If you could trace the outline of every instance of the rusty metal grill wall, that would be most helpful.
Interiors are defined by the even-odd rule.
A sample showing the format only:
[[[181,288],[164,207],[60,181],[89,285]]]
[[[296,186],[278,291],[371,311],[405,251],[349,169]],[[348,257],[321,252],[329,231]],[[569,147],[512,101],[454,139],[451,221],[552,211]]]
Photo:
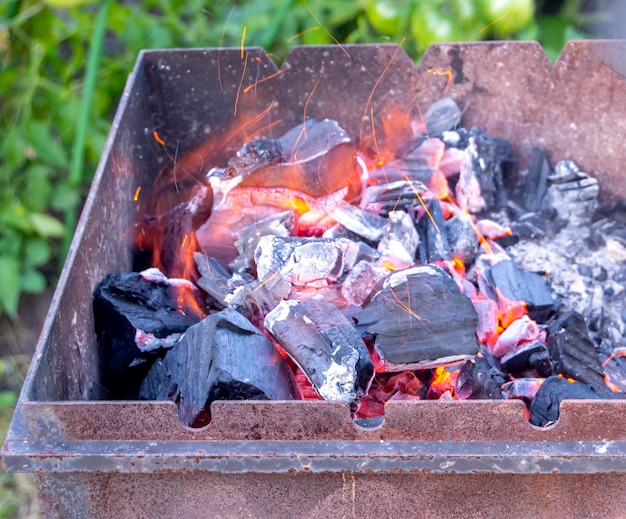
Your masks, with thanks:
[[[276,135],[307,117],[336,119],[354,138],[371,139],[371,116],[379,120],[390,106],[424,107],[448,94],[465,109],[463,126],[481,125],[492,135],[509,139],[523,163],[533,145],[546,146],[552,163],[569,157],[600,181],[602,202],[610,204],[626,196],[623,168],[626,136],[626,41],[570,41],[554,65],[535,42],[499,42],[431,45],[418,66],[396,45],[295,47],[279,70],[261,49],[249,48],[243,61],[239,49],[189,49],[142,52],[130,76],[1,454],[7,471],[36,472],[43,511],[50,517],[162,517],[166,516],[205,517],[208,510],[221,517],[293,517],[364,516],[409,512],[422,516],[461,513],[466,517],[504,516],[620,515],[626,502],[621,490],[626,482],[626,401],[563,402],[559,423],[542,431],[525,420],[523,405],[516,401],[394,402],[387,405],[384,424],[369,430],[353,425],[347,406],[326,402],[221,402],[213,404],[211,424],[201,430],[190,430],[179,424],[174,404],[163,402],[114,402],[100,400],[98,355],[91,312],[91,291],[108,272],[131,270],[134,225],[142,206],[132,200],[138,185],[146,193],[170,157],[153,132],[198,171],[206,165],[194,158],[215,152],[206,143],[242,118],[272,107],[268,135]]]

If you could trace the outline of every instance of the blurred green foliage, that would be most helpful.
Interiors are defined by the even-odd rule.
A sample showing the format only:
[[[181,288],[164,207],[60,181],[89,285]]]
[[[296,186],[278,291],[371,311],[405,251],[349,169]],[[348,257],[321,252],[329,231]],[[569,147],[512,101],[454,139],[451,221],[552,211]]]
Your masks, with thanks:
[[[506,38],[540,39],[554,60],[566,40],[580,36],[581,0],[549,2],[526,0],[439,0],[425,1],[361,0],[349,3],[339,0],[244,0],[239,3],[222,0],[129,0],[110,3],[106,18],[106,35],[86,127],[77,131],[90,48],[100,3],[93,2],[65,9],[56,8],[41,0],[5,0],[0,7],[0,250],[0,313],[16,314],[21,292],[38,292],[54,282],[63,259],[62,238],[72,235],[72,219],[66,217],[79,209],[104,146],[114,111],[128,75],[141,48],[240,46],[245,26],[245,44],[263,46],[280,61],[293,44],[400,42],[416,60],[430,42]],[[77,152],[73,144],[84,137],[85,146],[78,158],[83,172],[78,181],[70,179],[69,168]],[[76,0],[49,0],[50,4],[74,4]]]

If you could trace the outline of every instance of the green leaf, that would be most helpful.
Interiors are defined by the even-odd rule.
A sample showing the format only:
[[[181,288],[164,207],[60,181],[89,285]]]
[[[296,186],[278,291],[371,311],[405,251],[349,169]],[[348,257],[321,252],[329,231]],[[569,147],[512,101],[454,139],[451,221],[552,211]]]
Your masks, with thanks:
[[[16,316],[19,302],[21,282],[20,273],[20,265],[17,258],[0,256],[0,308],[4,308],[9,315]]]
[[[27,127],[27,135],[28,141],[40,160],[51,165],[63,168],[67,168],[69,165],[68,157],[66,151],[61,144],[59,139],[52,135],[49,125],[45,122],[32,120]]]
[[[24,187],[24,191],[22,195],[24,204],[32,211],[41,212],[47,208],[50,200],[50,195],[52,187],[49,179],[53,176],[53,170],[52,166],[40,163],[36,163],[30,165],[24,172],[25,182]]]
[[[12,126],[7,130],[2,146],[2,150],[4,157],[4,166],[8,169],[17,169],[24,163],[25,159],[24,149],[25,145],[22,133],[18,126]]]
[[[65,229],[62,223],[54,217],[41,213],[31,213],[27,215],[27,219],[33,229],[39,236],[52,238],[57,237],[61,237],[65,235]]]
[[[79,202],[80,196],[79,190],[77,188],[73,188],[65,183],[57,185],[50,202],[51,208],[60,211],[66,211],[77,207]]]
[[[22,274],[21,283],[21,287],[24,292],[33,293],[41,293],[46,288],[47,284],[46,279],[42,273],[36,270],[32,269],[28,269]]]
[[[39,238],[31,238],[26,241],[24,254],[25,256],[25,265],[28,267],[39,267],[46,264],[51,259],[51,250],[50,246],[46,240]]]

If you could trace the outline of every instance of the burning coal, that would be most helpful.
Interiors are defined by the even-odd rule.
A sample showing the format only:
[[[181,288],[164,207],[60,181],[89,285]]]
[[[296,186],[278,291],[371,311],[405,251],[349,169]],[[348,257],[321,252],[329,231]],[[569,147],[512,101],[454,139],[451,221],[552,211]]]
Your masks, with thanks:
[[[103,362],[103,381],[114,398],[169,399],[177,403],[182,422],[198,427],[210,420],[210,403],[217,399],[323,399],[350,403],[354,418],[364,425],[383,415],[386,401],[404,399],[471,399],[518,398],[527,402],[531,423],[543,426],[557,420],[559,402],[566,398],[620,398],[626,376],[615,374],[626,327],[624,293],[626,246],[624,222],[598,213],[597,182],[570,162],[560,162],[552,172],[543,149],[534,149],[528,170],[519,172],[509,142],[489,136],[481,128],[460,129],[461,109],[449,98],[432,105],[423,122],[409,121],[410,136],[383,150],[354,140],[334,120],[308,120],[276,139],[258,137],[245,143],[224,167],[213,167],[183,202],[144,221],[139,248],[152,253],[153,264],[172,278],[154,271],[108,275],[95,292],[94,309]],[[609,380],[602,363],[610,363]]]

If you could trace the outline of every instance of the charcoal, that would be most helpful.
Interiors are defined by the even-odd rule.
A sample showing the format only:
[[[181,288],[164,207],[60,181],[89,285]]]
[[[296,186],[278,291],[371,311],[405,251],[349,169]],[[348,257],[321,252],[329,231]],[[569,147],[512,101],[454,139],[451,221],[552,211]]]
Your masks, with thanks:
[[[235,233],[235,246],[240,255],[229,266],[235,271],[247,270],[251,268],[254,262],[254,252],[261,236],[268,236],[268,235],[285,237],[289,235],[294,223],[294,215],[292,211],[285,211],[256,221],[251,225],[247,226]]]
[[[280,274],[269,277],[264,283],[257,280],[236,287],[226,300],[228,307],[236,310],[244,315],[253,323],[258,326],[263,321],[265,314],[277,306],[279,302],[288,297],[292,289],[291,283]]]
[[[545,379],[543,378],[534,378],[527,377],[523,378],[518,378],[505,383],[500,388],[505,399],[522,399],[529,402],[534,398]]]
[[[580,381],[596,388],[605,387],[604,371],[593,343],[589,336],[584,318],[578,312],[568,311],[548,326],[548,332],[547,343],[554,367],[556,372],[563,375]]]
[[[239,179],[239,185],[243,187],[276,187],[293,189],[314,197],[320,197],[343,188],[348,188],[348,199],[354,199],[359,192],[361,169],[357,163],[355,147],[347,133],[333,120],[326,119],[319,121],[311,119],[293,128],[272,144],[262,140],[263,145],[254,145],[255,141],[248,143],[230,163],[223,175],[233,179]],[[342,164],[342,175],[336,175],[336,164]]]
[[[442,364],[447,361],[468,359],[479,351],[476,336],[477,316],[470,299],[460,291],[452,277],[436,265],[425,265],[393,273],[384,283],[382,287],[355,317],[359,332],[372,337],[375,346],[390,372],[401,365],[403,370],[407,366],[430,367]]]
[[[513,351],[503,356],[500,360],[503,369],[510,374],[519,374],[529,370],[535,370],[538,376],[545,378],[554,374],[553,367],[550,361],[550,356],[547,346],[538,340],[523,344]]]
[[[269,340],[242,315],[230,309],[210,315],[187,330],[182,341],[168,352],[163,360],[153,365],[141,386],[140,398],[152,400],[172,400],[178,403],[179,417],[183,424],[193,427],[205,426],[210,418],[210,403],[216,400],[289,400],[294,398],[294,389],[291,374],[286,362]]]
[[[621,348],[617,348],[611,356],[607,360],[604,365],[604,368],[610,382],[611,386],[618,389],[622,392],[626,392],[626,357],[624,356],[626,352]]]
[[[353,205],[347,204],[343,204],[330,211],[330,216],[350,231],[363,238],[372,242],[376,242],[380,240],[383,234],[386,224],[386,220],[378,215],[364,211]]]
[[[460,259],[466,266],[472,264],[478,252],[478,241],[474,227],[470,219],[466,216],[460,215],[449,219],[445,223],[445,232],[450,248],[450,255],[454,258]]]
[[[445,151],[445,144],[439,139],[434,138],[422,140],[420,138],[416,146],[403,146],[398,151],[398,159],[389,161],[383,166],[376,170],[368,172],[369,181],[377,181],[380,183],[386,183],[400,181],[420,182],[427,184],[431,181],[433,174],[437,172],[439,163]]]
[[[456,187],[456,194],[457,202],[461,208],[473,214],[478,214],[504,206],[504,194],[501,165],[496,153],[496,145],[493,139],[477,126],[470,130],[464,159],[462,163],[459,178]]]
[[[526,303],[530,317],[540,323],[545,323],[558,307],[558,301],[554,299],[544,279],[537,274],[520,269],[512,260],[502,260],[490,267],[486,273],[487,280],[495,290],[496,286],[507,299]]]
[[[551,185],[548,190],[554,208],[558,211],[559,217],[565,220],[572,226],[585,226],[589,225],[598,206],[598,200],[599,186],[597,180],[582,172],[578,168],[572,161],[560,161],[555,168],[555,175],[550,178]]]
[[[232,290],[229,284],[231,275],[216,259],[208,257],[201,253],[194,253],[193,257],[200,276],[200,278],[196,281],[197,285],[210,295],[219,307],[223,308],[227,306],[226,299]]]
[[[419,241],[419,236],[412,219],[409,214],[403,211],[391,211],[388,215],[387,225],[382,238],[379,243],[378,248],[384,264],[392,266],[393,269],[398,270],[410,267],[414,265],[416,253]]]
[[[420,238],[419,245],[419,257],[422,264],[443,260],[447,260],[452,259],[450,247],[446,233],[446,226],[438,199],[433,199],[428,206],[428,212],[424,212],[419,219],[417,223],[417,230]]]
[[[106,276],[97,287],[94,293],[93,308],[96,333],[101,356],[104,386],[109,389],[112,398],[123,398],[136,382],[132,371],[137,371],[142,377],[144,368],[128,371],[130,367],[134,367],[146,361],[151,361],[165,349],[170,348],[179,340],[187,328],[200,320],[200,316],[191,308],[179,305],[177,288],[182,286],[189,290],[197,290],[189,281],[177,279],[167,279],[158,269],[150,269],[140,273],[113,273]]]
[[[483,357],[477,355],[474,360],[465,363],[461,369],[457,381],[456,394],[461,399],[498,399],[502,398],[501,386],[506,382],[503,374],[490,367],[488,361]]]
[[[462,113],[456,102],[452,98],[446,97],[434,103],[429,107],[424,116],[426,124],[428,135],[432,137],[441,135],[446,131],[454,130],[459,124],[461,119]]]
[[[347,303],[354,306],[360,306],[367,301],[375,289],[379,287],[382,282],[387,276],[389,272],[384,268],[378,266],[370,261],[362,260],[357,263],[349,272],[341,284],[341,294]]]
[[[302,369],[318,392],[326,400],[354,403],[358,397],[366,393],[374,374],[374,367],[365,344],[353,326],[332,303],[320,298],[315,298],[305,302],[283,301],[265,317],[265,327],[275,340]]]
[[[255,254],[257,274],[259,281],[264,282],[271,277],[279,274],[296,286],[323,287],[335,282],[346,273],[360,260],[376,260],[379,256],[378,252],[364,243],[359,243],[343,238],[334,239],[313,237],[309,238],[264,236],[259,241]]]
[[[414,206],[419,203],[418,196],[424,194],[427,189],[423,183],[417,180],[398,180],[393,182],[389,182],[379,185],[369,186],[365,188],[362,194],[360,205],[361,209],[368,210],[378,210],[382,213],[388,212],[394,210],[401,210]]]
[[[601,389],[583,383],[578,381],[568,381],[567,379],[557,376],[551,376],[544,381],[533,399],[530,406],[530,423],[537,426],[542,427],[549,425],[557,420],[559,416],[559,406],[562,401],[568,399],[589,399],[593,400],[602,399],[614,399],[623,397],[620,393],[613,393],[605,387]]]
[[[529,212],[533,212],[539,209],[547,192],[547,185],[550,168],[547,159],[547,150],[542,147],[534,147],[531,152],[529,168],[524,180],[519,198],[524,208]]]

